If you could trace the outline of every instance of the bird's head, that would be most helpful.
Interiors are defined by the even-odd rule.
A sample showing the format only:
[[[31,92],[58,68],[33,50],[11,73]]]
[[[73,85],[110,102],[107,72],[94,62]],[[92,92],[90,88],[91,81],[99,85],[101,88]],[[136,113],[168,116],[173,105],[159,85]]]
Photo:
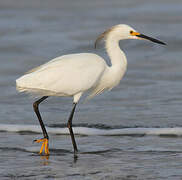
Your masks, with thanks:
[[[104,38],[105,39],[107,40],[108,39],[115,41],[117,41],[127,39],[144,39],[152,41],[152,42],[164,45],[167,45],[163,42],[153,38],[140,33],[128,25],[124,24],[118,24],[120,25],[116,25],[112,27],[104,32],[96,39],[95,44],[95,49],[98,42],[99,41]]]

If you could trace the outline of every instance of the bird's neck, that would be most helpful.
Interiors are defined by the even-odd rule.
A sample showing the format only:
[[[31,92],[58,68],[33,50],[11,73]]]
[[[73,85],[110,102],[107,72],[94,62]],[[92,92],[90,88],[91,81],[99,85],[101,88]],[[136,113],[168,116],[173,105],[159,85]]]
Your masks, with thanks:
[[[116,39],[112,37],[108,37],[106,40],[106,50],[110,58],[111,64],[111,68],[116,69],[114,68],[119,69],[123,71],[123,74],[126,70],[127,66],[127,60],[124,52],[120,49],[119,44],[119,40]]]

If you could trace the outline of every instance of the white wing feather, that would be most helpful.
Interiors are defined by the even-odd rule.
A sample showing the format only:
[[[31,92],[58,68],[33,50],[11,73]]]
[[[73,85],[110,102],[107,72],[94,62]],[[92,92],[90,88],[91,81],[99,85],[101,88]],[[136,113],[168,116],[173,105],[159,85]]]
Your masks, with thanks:
[[[24,91],[32,93],[44,95],[67,96],[71,96],[77,94],[77,93],[86,91],[95,87],[99,81],[107,66],[105,62],[102,58],[95,54],[87,53],[83,53],[79,54],[74,54],[62,56],[54,59],[45,64],[38,67],[28,72],[28,73],[16,80],[17,86],[18,91]]]

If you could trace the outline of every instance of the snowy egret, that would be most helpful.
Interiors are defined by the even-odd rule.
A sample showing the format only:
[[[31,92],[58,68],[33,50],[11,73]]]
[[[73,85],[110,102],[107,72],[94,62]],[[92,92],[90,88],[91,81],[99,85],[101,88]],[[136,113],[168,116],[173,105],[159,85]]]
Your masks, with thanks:
[[[101,93],[105,90],[111,89],[115,86],[118,85],[124,74],[126,70],[127,66],[127,60],[124,52],[120,49],[119,45],[119,41],[125,39],[146,39],[151,41],[157,43],[165,45],[165,43],[153,38],[141,34],[128,25],[123,24],[119,24],[112,27],[100,35],[97,39],[95,43],[95,48],[98,41],[105,38],[106,50],[110,58],[111,66],[108,66],[104,59],[97,55],[92,53],[71,54],[58,57],[52,60],[47,63],[33,69],[18,79],[16,81],[17,89],[21,92],[26,92],[40,96],[41,98],[33,103],[33,107],[36,114],[38,118],[43,134],[44,138],[34,141],[37,142],[43,142],[39,153],[41,154],[44,150],[46,155],[50,154],[49,153],[48,142],[49,137],[41,117],[39,110],[39,104],[50,96],[69,96],[73,97],[73,105],[72,110],[69,117],[67,125],[69,129],[72,142],[74,150],[74,155],[78,151],[72,128],[72,121],[76,106],[80,98],[84,92],[89,91],[90,93],[88,97],[89,99],[96,95]]]

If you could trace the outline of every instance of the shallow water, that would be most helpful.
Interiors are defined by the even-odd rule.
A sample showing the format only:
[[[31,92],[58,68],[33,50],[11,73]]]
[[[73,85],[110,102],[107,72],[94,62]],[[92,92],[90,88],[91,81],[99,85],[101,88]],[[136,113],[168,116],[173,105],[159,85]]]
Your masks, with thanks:
[[[1,116],[0,125],[0,179],[67,179],[83,179],[87,180],[92,179],[106,180],[117,179],[129,180],[138,179],[181,179],[182,148],[181,133],[182,124],[181,115],[182,99],[181,95],[182,89],[181,78],[182,80],[181,61],[182,53],[181,49],[182,41],[181,33],[182,9],[182,2],[178,0],[170,1],[155,0],[150,2],[142,0],[131,1],[107,0],[97,0],[87,1],[83,0],[71,1],[46,0],[42,1],[38,0],[25,1],[21,0],[8,0],[0,2],[0,59],[1,63],[0,70],[0,85],[1,89],[0,100],[0,112]],[[50,157],[47,159],[38,155],[40,145],[31,142],[35,139],[42,137],[36,117],[32,109],[32,104],[35,99],[23,94],[16,93],[15,80],[29,70],[53,58],[67,53],[86,52],[94,52],[109,60],[101,43],[96,51],[93,47],[94,41],[99,34],[107,28],[118,23],[125,23],[131,25],[140,32],[160,39],[167,43],[167,46],[162,46],[145,41],[130,40],[121,42],[121,48],[125,51],[128,61],[128,70],[120,85],[109,92],[104,93],[88,102],[84,103],[84,97],[78,106],[73,122],[75,129],[79,152],[77,160],[73,158],[71,141],[65,125],[71,108],[72,98],[48,98],[41,106],[42,115],[50,133]]]

